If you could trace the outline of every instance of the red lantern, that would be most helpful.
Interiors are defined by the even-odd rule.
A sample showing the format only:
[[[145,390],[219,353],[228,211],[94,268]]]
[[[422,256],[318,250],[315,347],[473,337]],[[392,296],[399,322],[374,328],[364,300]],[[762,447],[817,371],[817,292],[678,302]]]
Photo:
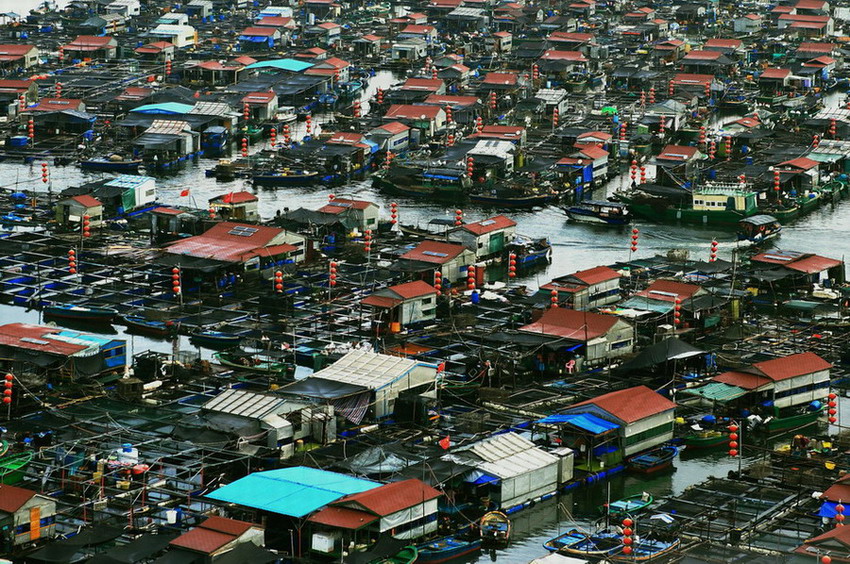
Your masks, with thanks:
[[[629,536],[624,536],[623,541],[622,539],[623,544],[627,546],[632,544],[633,542],[632,538]]]
[[[559,121],[559,111],[557,107],[553,110],[552,120],[553,126],[554,127],[558,127]]]
[[[3,403],[9,405],[7,404],[11,404],[12,400],[10,397],[3,397]]]
[[[737,457],[738,455],[738,450],[734,449],[730,449],[728,452],[731,458],[732,457]]]
[[[623,551],[624,554],[628,555],[632,554],[632,550],[633,551],[631,546],[624,546]]]
[[[822,564],[831,564],[832,560],[830,556],[826,555],[825,555],[820,558]]]

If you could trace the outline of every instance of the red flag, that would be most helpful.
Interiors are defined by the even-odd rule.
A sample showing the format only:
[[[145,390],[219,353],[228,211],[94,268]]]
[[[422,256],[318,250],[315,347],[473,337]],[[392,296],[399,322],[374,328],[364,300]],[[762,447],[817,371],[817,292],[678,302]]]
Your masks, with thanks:
[[[231,203],[233,195],[233,192],[231,192],[223,196],[222,202],[227,204]]]
[[[182,190],[180,194],[181,197],[186,197],[190,195],[190,189],[187,188],[187,189]]]
[[[450,440],[450,436],[446,436],[438,442],[439,446],[440,446],[445,450],[449,449],[450,445],[451,445]]]

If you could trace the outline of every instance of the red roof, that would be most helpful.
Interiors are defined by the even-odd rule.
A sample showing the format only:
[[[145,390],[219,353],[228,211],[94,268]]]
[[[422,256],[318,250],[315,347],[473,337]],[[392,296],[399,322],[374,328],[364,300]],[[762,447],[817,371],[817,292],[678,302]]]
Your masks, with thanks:
[[[579,152],[584,156],[593,160],[596,160],[604,158],[608,156],[609,152],[595,145],[592,144],[581,147]]]
[[[717,59],[722,56],[722,53],[715,51],[695,50],[690,52],[685,56],[683,60],[688,61],[712,61]]]
[[[408,78],[402,86],[400,90],[426,90],[435,91],[444,86],[444,82],[440,79],[418,78]]]
[[[790,14],[784,14],[779,16],[779,20],[786,21],[791,21],[797,23],[801,22],[826,24],[830,20],[829,16]]]
[[[703,86],[710,85],[714,79],[713,75],[690,73],[678,73],[673,78],[673,84],[682,86],[697,85]]]
[[[171,215],[179,215],[188,212],[178,209],[161,206],[157,207],[152,209],[151,212],[154,213],[159,213]]]
[[[267,27],[280,27],[287,26],[293,21],[291,17],[275,16],[267,16],[256,21],[255,24],[256,26]]]
[[[794,6],[799,9],[820,10],[824,8],[826,3],[824,0],[798,0]]]
[[[277,97],[276,93],[272,92],[251,92],[243,97],[241,101],[244,103],[261,105],[270,103]]]
[[[91,208],[103,205],[99,200],[89,195],[79,195],[68,198],[74,201],[87,208]]]
[[[789,69],[769,68],[764,70],[760,76],[760,78],[765,79],[783,79],[790,75],[791,71]]]
[[[447,243],[435,241],[423,241],[413,249],[401,255],[400,259],[412,260],[437,264],[444,264],[455,258],[463,253],[465,249],[464,245]]]
[[[585,43],[594,39],[594,35],[589,33],[569,32],[563,32],[557,31],[550,34],[547,39],[556,42],[568,42]]]
[[[811,159],[804,157],[800,157],[780,163],[780,166],[787,166],[803,170],[808,170],[817,167],[820,163]]]
[[[241,35],[246,36],[261,36],[270,37],[280,32],[274,27],[259,26],[245,28],[241,33]]]
[[[821,22],[799,21],[795,21],[787,27],[794,29],[821,29],[827,27],[827,22]]]
[[[128,101],[132,101],[141,100],[152,95],[154,91],[152,88],[140,87],[127,87],[120,95],[116,96],[115,100]]]
[[[365,210],[372,206],[377,205],[372,202],[364,200],[357,200],[342,198],[336,198],[318,210],[319,212],[337,214],[350,209]]]
[[[503,215],[498,215],[481,221],[464,224],[460,228],[468,231],[478,236],[495,231],[515,227],[517,223]]]
[[[50,327],[16,323],[11,323],[0,326],[0,344],[20,349],[24,349],[62,356],[69,356],[89,348],[85,345],[69,342],[47,337],[60,333],[61,329]]]
[[[747,390],[754,390],[772,382],[767,376],[745,372],[735,371],[729,371],[713,377],[712,380],[741,388]]]
[[[10,44],[4,44],[0,46],[0,55],[19,57],[26,55],[30,50],[37,48],[33,45]]]
[[[413,478],[380,486],[367,491],[347,496],[333,503],[334,506],[356,507],[379,516],[387,516],[436,498],[442,495],[439,491],[417,479]]]
[[[223,262],[244,262],[256,256],[270,256],[282,254],[296,250],[295,246],[288,244],[271,244],[274,239],[286,231],[282,229],[258,225],[251,225],[232,222],[222,222],[215,225],[203,234],[179,240],[173,243],[165,249],[168,254],[183,255]]]
[[[605,411],[628,424],[632,423],[651,416],[675,409],[676,404],[648,387],[642,385],[636,387],[615,391],[571,406],[570,410],[580,406],[593,405]]]
[[[786,265],[789,269],[808,274],[816,274],[841,265],[841,261],[817,255],[812,255],[793,262],[793,263]]]
[[[209,518],[197,527],[171,541],[170,545],[205,554],[211,554],[236,539],[254,526],[252,523],[214,516]]]
[[[159,53],[169,48],[173,48],[176,46],[170,42],[166,41],[159,41],[144,45],[135,49],[135,53],[146,54],[154,54]]]
[[[836,49],[837,45],[833,43],[815,42],[801,42],[797,48],[797,52],[823,53],[828,54]]]
[[[382,129],[393,135],[399,134],[410,130],[410,127],[400,122],[391,122],[380,126],[375,129]]]
[[[495,138],[514,141],[521,138],[525,128],[520,126],[485,125],[482,129],[480,133],[474,134],[474,136],[484,138]]]
[[[325,142],[329,144],[346,145],[355,146],[364,142],[364,137],[362,134],[354,132],[336,132],[331,135],[331,137]]]
[[[828,362],[813,352],[804,352],[766,361],[755,363],[753,366],[770,378],[775,381],[779,381],[799,376],[830,369],[833,366]]]
[[[664,301],[674,302],[677,296],[681,300],[686,300],[696,294],[701,288],[696,285],[667,280],[655,280],[644,290],[634,295]]]
[[[391,309],[401,304],[403,301],[390,297],[377,295],[373,294],[361,300],[361,304],[376,307],[383,309]]]
[[[482,84],[514,85],[517,84],[518,77],[517,74],[513,73],[488,72],[482,81]]]
[[[576,278],[589,285],[596,284],[607,281],[620,278],[620,273],[606,266],[598,266],[593,268],[577,272],[571,275],[571,276]]]
[[[555,60],[562,61],[585,62],[586,59],[582,53],[578,51],[563,51],[551,49],[545,52],[541,58],[541,60]]]
[[[520,331],[560,337],[574,341],[585,342],[606,334],[617,322],[619,318],[609,315],[605,315],[563,308],[550,308],[536,322],[520,327]]]
[[[258,201],[258,197],[256,195],[246,191],[241,191],[239,192],[232,192],[227,194],[223,194],[210,199],[210,202],[233,204]],[[226,199],[230,200],[227,202],[223,201]]]
[[[359,529],[379,519],[381,517],[362,511],[340,507],[330,506],[324,508],[307,519],[308,521],[336,528],[354,530]]]
[[[361,301],[364,304],[384,308],[391,308],[401,304],[406,300],[419,298],[437,293],[437,289],[429,284],[421,280],[410,282],[389,287],[378,291]]]
[[[401,33],[406,34],[427,34],[433,31],[435,28],[429,25],[407,25],[403,30],[402,28]]]
[[[610,133],[597,131],[591,131],[582,133],[577,136],[577,140],[583,140],[581,141],[591,140],[604,143],[610,141],[613,137]]]
[[[106,47],[115,47],[114,38],[110,36],[91,36],[81,35],[76,38],[70,43],[63,46],[61,49],[73,51],[94,51]]]
[[[402,104],[391,105],[384,117],[387,118],[402,118],[418,120],[418,119],[429,120],[435,120],[438,116],[442,109],[438,106]]]
[[[455,106],[471,106],[478,103],[478,98],[475,96],[453,96],[447,95],[431,94],[425,98],[424,102],[428,104],[446,105]],[[489,126],[485,126],[486,130]]]
[[[36,106],[29,108],[29,111],[54,111],[77,110],[81,108],[83,103],[81,99],[49,98],[42,98]]]
[[[706,41],[704,45],[705,48],[713,47],[718,48],[727,48],[734,49],[739,47],[742,45],[742,41],[737,39],[731,39],[713,38]]]
[[[4,484],[0,484],[0,511],[8,513],[15,513],[37,493],[27,489]]]
[[[698,151],[696,147],[689,146],[667,145],[660,153],[657,158],[661,160],[676,161],[684,162],[695,157]]]
[[[847,483],[850,478],[850,474],[846,474],[840,478],[822,494],[820,498],[835,502],[841,501],[844,502],[850,500],[850,483]]]

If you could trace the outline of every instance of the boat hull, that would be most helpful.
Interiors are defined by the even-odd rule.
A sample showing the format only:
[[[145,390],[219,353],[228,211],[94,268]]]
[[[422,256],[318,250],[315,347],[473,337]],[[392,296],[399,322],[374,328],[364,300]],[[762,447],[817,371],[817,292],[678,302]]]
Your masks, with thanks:
[[[568,216],[572,221],[585,223],[611,225],[625,225],[630,222],[630,218],[627,216],[619,218],[604,218],[594,214],[579,211],[569,207],[566,211]]]
[[[110,323],[118,313],[113,310],[98,308],[70,308],[59,306],[49,306],[44,309],[44,315],[55,318],[89,322]]]
[[[481,549],[481,539],[470,541],[459,540],[452,537],[447,537],[431,543],[424,544],[418,546],[418,554],[417,563],[428,562],[434,564],[442,563],[471,554]]]
[[[309,186],[314,184],[318,181],[320,177],[318,173],[311,173],[309,174],[303,174],[281,175],[276,174],[260,175],[254,175],[252,179],[255,186],[272,187],[303,186]]]
[[[137,173],[140,166],[144,163],[140,160],[125,161],[91,160],[86,160],[79,163],[81,169],[91,171],[116,172]]]

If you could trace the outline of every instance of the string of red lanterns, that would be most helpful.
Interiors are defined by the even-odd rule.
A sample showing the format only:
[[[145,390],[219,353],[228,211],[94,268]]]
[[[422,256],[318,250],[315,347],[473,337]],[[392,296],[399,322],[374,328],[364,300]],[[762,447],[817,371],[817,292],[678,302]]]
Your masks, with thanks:
[[[243,157],[247,157],[249,153],[248,146],[248,138],[247,136],[243,136],[241,142],[241,154]]]
[[[845,516],[843,512],[845,508],[840,499],[835,508],[836,513],[835,518],[836,521],[835,526],[840,527],[844,526]]]
[[[172,275],[172,291],[175,296],[179,296],[181,292],[181,269],[176,266],[171,269]]]
[[[208,211],[210,220],[211,219],[215,219],[216,215],[216,210],[215,208],[211,206]]]
[[[76,253],[74,249],[69,249],[67,255],[68,253],[68,270],[70,274],[77,274],[77,268]]]
[[[452,106],[447,105],[445,108],[446,120],[447,124],[452,124],[453,122],[453,111],[451,107]]]
[[[724,140],[725,148],[725,156],[727,161],[731,160],[732,154],[732,136],[725,136]]]
[[[275,149],[277,144],[277,132],[275,128],[270,129],[270,143],[272,147],[272,149]]]
[[[516,253],[512,251],[509,253],[508,268],[508,278],[515,278],[517,275],[517,266]]]
[[[62,83],[60,82],[56,82],[55,85],[55,94],[57,98],[61,98],[62,96]]]
[[[172,62],[170,59],[166,61],[165,66],[165,73],[166,77],[172,74]]]
[[[283,274],[281,270],[276,270],[274,277],[274,286],[275,292],[279,294],[283,292]]]
[[[625,517],[622,521],[622,525],[623,535],[622,540],[623,548],[622,550],[623,554],[628,555],[632,554],[633,550],[632,543],[633,545],[633,540],[632,536],[634,532],[633,529],[634,522],[630,517]]]
[[[390,207],[391,212],[390,214],[391,218],[390,223],[393,225],[397,224],[398,220],[398,204],[395,202],[391,202]]]
[[[828,421],[831,424],[835,424],[837,421],[837,405],[836,400],[837,396],[834,392],[830,392],[827,397],[828,397],[827,409]]]
[[[483,117],[479,116],[476,119],[476,129],[478,133],[482,133],[484,126],[483,121]]]
[[[716,155],[716,144],[715,140],[711,140],[709,144],[709,159],[714,160]]]
[[[43,162],[41,166],[42,170],[42,180],[45,184],[49,182],[49,180],[48,163],[44,162]]]
[[[467,159],[467,174],[468,178],[472,178],[473,177],[474,169],[474,159],[472,156],[468,156]]]
[[[90,215],[84,215],[82,222],[82,235],[84,238],[88,238],[91,236],[90,223]]]
[[[476,286],[476,269],[474,265],[469,265],[467,271],[467,288],[470,290],[475,290]]]
[[[656,100],[656,94],[655,87],[653,86],[652,85],[649,91],[649,104],[651,105],[655,104]]]
[[[717,260],[717,255],[718,243],[716,239],[713,239],[711,243],[711,249],[710,253],[709,262],[713,262]]]
[[[497,96],[495,91],[491,91],[489,98],[489,106],[491,110],[495,110],[497,107]]]
[[[34,120],[31,116],[28,121],[28,137],[30,141],[30,144],[34,144]]]
[[[353,102],[352,108],[352,112],[353,118],[358,119],[361,117],[361,103],[358,99]]]
[[[378,88],[376,92],[376,98],[377,104],[381,105],[384,101],[384,92],[382,88]]]
[[[372,244],[372,230],[366,228],[364,238],[364,251],[367,255],[371,252]]]
[[[677,326],[681,324],[681,300],[678,296],[674,300],[674,319],[673,317],[674,326]]]
[[[641,164],[640,167],[640,184],[645,184],[646,182],[646,169],[645,165]]]
[[[819,135],[815,134],[813,135],[812,144],[812,148],[815,149],[819,147],[820,137]]]
[[[621,143],[625,142],[627,134],[627,124],[626,122],[622,122],[619,129],[619,139]]]
[[[3,403],[9,406],[12,402],[13,388],[13,384],[14,376],[10,373],[6,373],[4,379]]]
[[[559,123],[559,111],[557,107],[553,109],[552,120],[553,127],[557,128]]]
[[[283,125],[283,133],[284,145],[288,147],[291,143],[290,128],[288,124]]]
[[[438,296],[442,294],[443,285],[442,284],[442,274],[440,270],[436,270],[434,273],[434,287],[436,288]]]
[[[553,289],[550,293],[550,299],[551,307],[554,308],[558,308],[559,306],[558,302],[559,300],[559,295],[557,290]]]
[[[636,180],[637,176],[637,167],[638,169],[637,161],[633,159],[631,162],[630,167],[630,176],[633,183]]]
[[[455,212],[455,226],[461,226],[463,223],[463,211],[460,209],[456,209]]]
[[[640,106],[644,106],[646,102],[646,95],[645,91],[642,90],[640,94]]]
[[[307,114],[305,121],[306,136],[311,136],[312,134],[312,118],[311,114]]]
[[[733,422],[727,428],[729,432],[729,444],[728,442],[729,449],[728,453],[730,457],[737,457],[739,454],[739,443],[738,441],[739,437],[738,433],[737,433],[739,429],[738,425]]]
[[[539,67],[536,63],[532,65],[532,79],[536,82],[539,78]]]
[[[632,228],[630,252],[636,252],[638,249],[639,233],[639,229]]]
[[[337,284],[337,269],[338,263],[332,260],[329,264],[329,286],[334,288]]]

